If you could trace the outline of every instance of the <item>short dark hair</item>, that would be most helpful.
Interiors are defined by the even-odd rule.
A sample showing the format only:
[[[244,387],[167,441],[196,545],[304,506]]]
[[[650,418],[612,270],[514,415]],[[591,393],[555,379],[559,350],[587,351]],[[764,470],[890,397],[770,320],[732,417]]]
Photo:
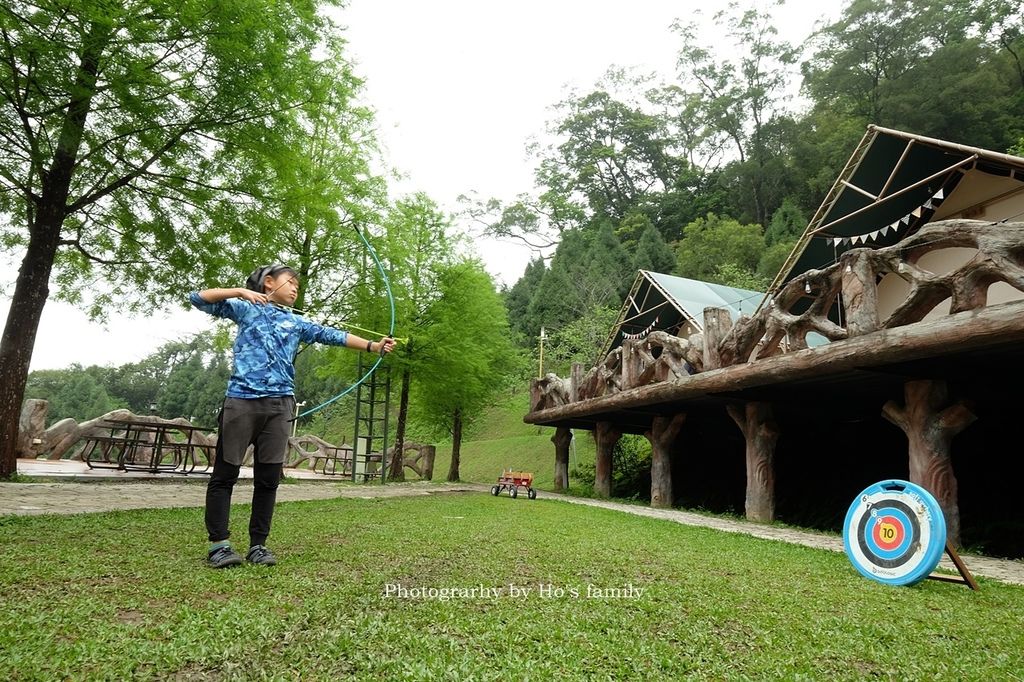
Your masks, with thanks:
[[[247,279],[245,284],[246,288],[260,293],[264,293],[263,281],[268,276],[275,277],[283,272],[289,272],[293,275],[297,275],[296,271],[289,266],[281,264],[272,264],[263,266],[253,271]]]

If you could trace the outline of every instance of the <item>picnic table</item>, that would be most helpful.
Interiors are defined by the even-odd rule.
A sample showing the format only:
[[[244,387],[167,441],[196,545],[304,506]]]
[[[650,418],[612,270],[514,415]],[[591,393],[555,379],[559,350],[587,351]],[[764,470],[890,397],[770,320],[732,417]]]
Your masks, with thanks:
[[[89,468],[111,468],[125,471],[134,470],[151,472],[208,473],[212,465],[214,446],[198,441],[195,437],[195,432],[210,432],[214,429],[165,420],[119,419],[109,418],[100,423],[102,430],[86,437],[82,452],[82,459]],[[206,462],[198,472],[201,456]]]

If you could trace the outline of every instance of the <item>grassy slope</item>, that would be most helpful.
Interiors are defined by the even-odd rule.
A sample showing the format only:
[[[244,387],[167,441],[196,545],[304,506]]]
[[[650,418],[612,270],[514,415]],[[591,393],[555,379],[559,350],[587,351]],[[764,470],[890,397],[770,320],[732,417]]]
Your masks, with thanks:
[[[535,486],[541,489],[552,489],[554,472],[554,446],[550,439],[554,432],[552,427],[539,427],[524,423],[522,418],[529,411],[529,395],[524,391],[512,396],[505,402],[488,409],[474,425],[469,437],[461,444],[460,479],[464,481],[487,483],[495,482],[503,468],[534,473]],[[575,454],[570,453],[570,471],[579,463],[588,462],[592,464],[595,456],[594,443],[588,432],[576,432]],[[440,481],[446,480],[451,460],[451,442],[438,443],[433,480]]]

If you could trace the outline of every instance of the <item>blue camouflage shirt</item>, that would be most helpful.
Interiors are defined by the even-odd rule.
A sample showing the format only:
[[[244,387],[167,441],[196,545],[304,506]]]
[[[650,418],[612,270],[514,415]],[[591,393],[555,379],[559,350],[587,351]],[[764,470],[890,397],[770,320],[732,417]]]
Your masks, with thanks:
[[[216,317],[230,319],[239,324],[233,350],[234,355],[233,372],[229,380],[226,396],[247,399],[294,395],[294,361],[300,342],[344,346],[348,336],[347,332],[313,323],[293,313],[268,304],[260,305],[234,298],[215,303],[208,303],[195,292],[190,295],[190,301],[196,308]]]

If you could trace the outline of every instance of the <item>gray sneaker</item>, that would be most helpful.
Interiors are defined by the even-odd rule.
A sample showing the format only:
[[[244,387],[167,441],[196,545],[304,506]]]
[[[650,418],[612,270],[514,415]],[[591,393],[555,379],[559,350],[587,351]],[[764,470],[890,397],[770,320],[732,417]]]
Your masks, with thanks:
[[[256,545],[250,548],[246,556],[246,560],[253,564],[269,566],[277,565],[276,556],[266,547],[262,545]]]
[[[223,568],[240,565],[243,561],[243,558],[229,546],[226,545],[215,548],[208,553],[208,565],[214,568]]]

